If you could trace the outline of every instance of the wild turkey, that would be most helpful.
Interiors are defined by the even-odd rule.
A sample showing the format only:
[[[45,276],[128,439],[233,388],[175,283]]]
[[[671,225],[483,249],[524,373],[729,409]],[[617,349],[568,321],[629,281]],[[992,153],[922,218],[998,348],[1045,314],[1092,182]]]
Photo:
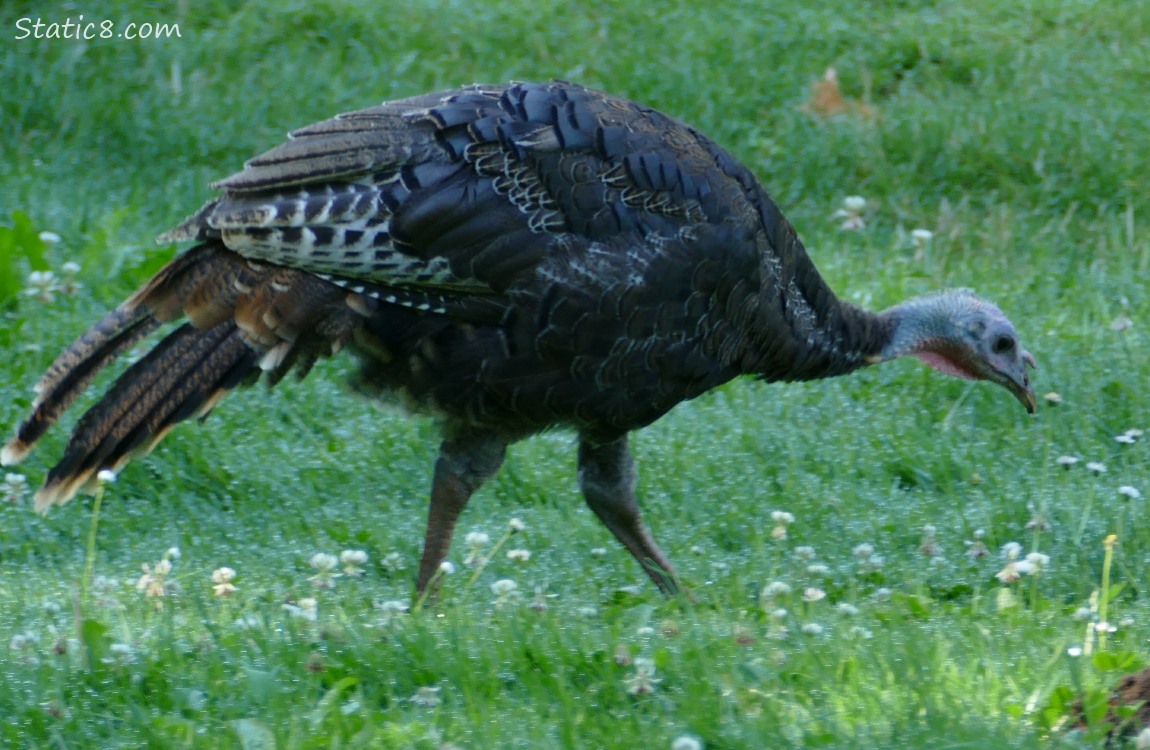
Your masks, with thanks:
[[[438,418],[443,430],[417,587],[422,592],[446,555],[456,521],[472,493],[500,468],[507,445],[554,425],[578,431],[579,482],[588,504],[665,592],[680,587],[675,572],[641,520],[627,436],[683,402],[745,373],[769,381],[822,379],[909,354],[946,373],[1002,384],[1033,413],[1036,400],[1026,370],[1035,363],[998,307],[963,290],[920,297],[875,315],[839,300],[825,284],[789,224],[749,170],[701,133],[648,107],[570,83],[479,85],[382,104],[309,126],[213,186],[223,193],[159,241],[197,242],[57,357],[37,386],[33,412],[0,456],[4,464],[19,462],[105,365],[166,322],[189,318],[122,374],[78,423],[62,458],[36,495],[39,510],[68,500],[103,469],[120,470],[131,456],[148,451],[181,419],[206,416],[228,390],[265,376],[273,384],[293,369],[305,375],[317,359],[350,347],[362,362],[358,383],[369,391],[397,393],[412,406]]]

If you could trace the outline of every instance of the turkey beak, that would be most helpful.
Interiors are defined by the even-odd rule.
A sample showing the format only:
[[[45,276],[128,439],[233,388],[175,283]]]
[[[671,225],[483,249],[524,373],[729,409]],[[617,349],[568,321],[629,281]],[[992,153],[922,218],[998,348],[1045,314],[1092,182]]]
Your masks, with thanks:
[[[1028,368],[1037,369],[1036,359],[1027,351],[1022,349],[1020,361],[1016,372],[1006,373],[1006,386],[1026,408],[1029,414],[1034,414],[1037,410],[1037,399],[1036,394],[1030,383]]]

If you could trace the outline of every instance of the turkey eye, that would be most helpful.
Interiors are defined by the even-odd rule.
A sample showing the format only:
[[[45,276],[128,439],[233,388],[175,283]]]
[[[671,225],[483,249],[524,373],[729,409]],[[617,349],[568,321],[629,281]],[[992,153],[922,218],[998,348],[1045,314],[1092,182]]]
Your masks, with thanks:
[[[1013,338],[1009,336],[1000,336],[993,341],[992,350],[995,354],[1004,354],[1013,350],[1015,343]]]

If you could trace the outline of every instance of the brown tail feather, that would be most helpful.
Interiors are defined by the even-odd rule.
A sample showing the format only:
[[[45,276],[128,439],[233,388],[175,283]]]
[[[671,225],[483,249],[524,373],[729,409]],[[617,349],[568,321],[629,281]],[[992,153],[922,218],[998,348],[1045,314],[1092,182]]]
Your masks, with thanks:
[[[119,470],[134,454],[151,449],[172,426],[211,407],[222,394],[258,373],[259,353],[246,344],[233,322],[204,331],[186,324],[167,336],[149,354],[126,370],[95,406],[85,414],[75,429],[62,459],[50,472],[43,487],[36,495],[37,510],[65,502],[102,469]]]
[[[40,382],[33,413],[0,453],[0,462],[6,465],[23,460],[34,444],[89,385],[98,372],[129,347],[165,323],[186,315],[191,322],[166,336],[149,354],[126,370],[76,427],[65,453],[37,495],[37,509],[65,502],[104,468],[117,470],[138,452],[150,450],[174,424],[193,416],[205,416],[228,390],[257,378],[263,369],[273,384],[293,368],[304,373],[318,358],[337,352],[363,320],[362,304],[353,304],[346,290],[305,272],[247,260],[214,241],[194,247],[176,258],[130,298],[85,333],[56,360]]]
[[[70,346],[54,361],[36,387],[37,397],[33,406],[33,412],[21,426],[16,437],[0,451],[0,461],[5,465],[15,464],[22,460],[32,447],[86,388],[102,368],[129,347],[153,331],[159,322],[142,311],[130,309],[125,305],[109,313]]]

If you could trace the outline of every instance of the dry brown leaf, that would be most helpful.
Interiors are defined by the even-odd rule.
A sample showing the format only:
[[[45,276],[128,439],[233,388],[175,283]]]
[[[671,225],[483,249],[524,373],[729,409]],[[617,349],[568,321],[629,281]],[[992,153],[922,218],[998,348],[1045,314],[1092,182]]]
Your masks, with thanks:
[[[826,69],[823,78],[812,83],[810,95],[807,101],[801,106],[802,110],[817,116],[827,118],[847,114],[854,114],[865,119],[875,119],[878,114],[876,109],[868,103],[845,97],[841,90],[836,69],[832,66]]]

